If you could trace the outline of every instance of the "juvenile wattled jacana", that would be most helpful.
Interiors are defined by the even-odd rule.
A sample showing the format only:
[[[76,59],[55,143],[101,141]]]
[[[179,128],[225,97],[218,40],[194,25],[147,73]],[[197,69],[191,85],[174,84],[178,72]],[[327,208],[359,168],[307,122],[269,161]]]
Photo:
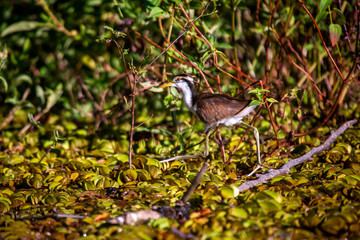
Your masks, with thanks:
[[[241,100],[222,94],[217,94],[207,93],[197,94],[195,91],[194,81],[190,74],[180,74],[175,77],[172,82],[159,86],[162,88],[172,86],[182,90],[185,104],[190,111],[199,117],[200,120],[204,123],[206,136],[205,141],[205,150],[203,153],[196,155],[187,155],[177,156],[160,161],[161,162],[166,162],[176,160],[182,160],[186,159],[206,157],[209,153],[208,149],[210,130],[220,125],[230,126],[235,124],[239,124],[251,129],[253,131],[256,141],[258,166],[251,174],[261,166],[260,153],[259,134],[257,128],[256,128],[243,122],[241,120],[259,105],[255,105],[249,106],[251,101],[252,100]]]

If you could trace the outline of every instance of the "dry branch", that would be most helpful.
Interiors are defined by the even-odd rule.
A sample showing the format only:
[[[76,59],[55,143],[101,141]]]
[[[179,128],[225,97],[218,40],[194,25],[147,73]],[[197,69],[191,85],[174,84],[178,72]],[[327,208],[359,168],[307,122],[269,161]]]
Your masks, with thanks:
[[[252,188],[259,184],[268,182],[268,180],[280,175],[284,175],[289,173],[291,168],[307,161],[311,160],[311,157],[329,148],[332,143],[336,140],[338,136],[342,134],[348,128],[357,122],[356,118],[355,120],[351,120],[345,123],[337,130],[332,132],[330,137],[321,145],[310,150],[309,152],[298,158],[290,160],[279,169],[269,171],[268,173],[260,174],[258,178],[255,180],[248,181],[242,184],[238,187],[239,191],[244,191]]]
[[[191,196],[198,186],[203,176],[207,170],[209,166],[209,163],[205,162],[204,162],[201,169],[191,185],[188,189],[186,193],[184,195],[182,199],[183,202],[187,202]]]

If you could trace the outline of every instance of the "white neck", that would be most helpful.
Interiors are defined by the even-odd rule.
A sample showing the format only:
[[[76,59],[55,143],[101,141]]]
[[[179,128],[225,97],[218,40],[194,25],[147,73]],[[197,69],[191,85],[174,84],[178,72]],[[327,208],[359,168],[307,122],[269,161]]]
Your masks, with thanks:
[[[187,106],[188,109],[194,113],[195,113],[195,110],[193,104],[193,93],[189,87],[188,85],[182,85],[181,88],[183,92],[184,101],[186,106]]]

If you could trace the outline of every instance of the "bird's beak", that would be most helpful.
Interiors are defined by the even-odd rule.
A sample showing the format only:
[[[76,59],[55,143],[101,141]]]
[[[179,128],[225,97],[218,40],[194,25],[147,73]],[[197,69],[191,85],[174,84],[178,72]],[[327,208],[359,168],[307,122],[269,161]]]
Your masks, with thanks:
[[[169,87],[173,85],[173,82],[169,82],[167,83],[163,83],[158,86],[158,88],[162,88]]]

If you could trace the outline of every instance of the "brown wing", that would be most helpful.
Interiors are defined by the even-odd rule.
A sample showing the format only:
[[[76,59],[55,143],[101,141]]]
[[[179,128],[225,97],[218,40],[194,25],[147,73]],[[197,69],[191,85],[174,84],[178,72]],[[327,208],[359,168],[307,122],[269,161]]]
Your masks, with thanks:
[[[228,117],[233,116],[239,113],[246,107],[250,104],[251,100],[241,100],[227,96],[228,95],[218,94],[204,93],[199,95],[194,98],[194,104],[197,108],[196,112],[198,116],[204,123],[208,124],[212,124],[218,121]]]

